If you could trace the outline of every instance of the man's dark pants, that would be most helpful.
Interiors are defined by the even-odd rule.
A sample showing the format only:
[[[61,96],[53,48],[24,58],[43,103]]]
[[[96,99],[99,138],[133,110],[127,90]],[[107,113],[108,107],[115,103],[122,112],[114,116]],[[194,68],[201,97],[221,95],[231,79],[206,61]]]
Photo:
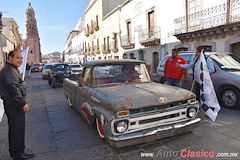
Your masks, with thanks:
[[[8,136],[9,140],[9,150],[11,157],[21,157],[24,152],[25,147],[24,143],[25,137],[25,112],[24,112],[22,107],[16,102],[10,102],[4,101],[4,107],[6,115],[7,115],[9,128]]]
[[[200,84],[199,83],[195,81],[194,88],[195,86],[195,91],[194,91],[197,97],[196,98],[200,103]]]

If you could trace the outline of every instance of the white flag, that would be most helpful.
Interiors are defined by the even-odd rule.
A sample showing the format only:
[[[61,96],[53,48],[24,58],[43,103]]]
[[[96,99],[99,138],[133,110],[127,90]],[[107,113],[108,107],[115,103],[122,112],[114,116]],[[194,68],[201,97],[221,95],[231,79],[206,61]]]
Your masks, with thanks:
[[[220,105],[219,105],[218,101],[213,85],[208,69],[204,55],[202,50],[198,65],[196,68],[196,81],[199,83],[200,87],[200,105],[202,110],[214,121],[215,121],[218,113],[220,109]]]
[[[18,68],[21,74],[23,74],[22,80],[23,79],[24,80],[26,68],[28,53],[29,47],[28,47],[23,51],[21,52],[23,57],[23,62],[21,66],[19,67]]]
[[[3,101],[0,97],[0,122],[1,122],[3,117],[4,111]]]

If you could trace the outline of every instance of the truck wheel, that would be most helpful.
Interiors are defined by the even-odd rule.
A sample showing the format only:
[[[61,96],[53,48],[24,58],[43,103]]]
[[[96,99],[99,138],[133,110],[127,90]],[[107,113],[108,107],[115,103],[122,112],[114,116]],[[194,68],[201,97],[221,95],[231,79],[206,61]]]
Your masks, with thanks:
[[[97,117],[96,120],[96,126],[98,133],[101,139],[102,138],[103,140],[104,136],[105,138],[104,133],[101,122]]]
[[[48,78],[48,84],[51,85],[51,80],[49,75]]]
[[[225,87],[220,91],[220,95],[219,99],[221,104],[226,108],[231,109],[238,109],[240,106],[240,91],[236,88],[231,86],[227,86]]]
[[[57,78],[53,77],[51,83],[52,88],[56,88],[56,79]]]

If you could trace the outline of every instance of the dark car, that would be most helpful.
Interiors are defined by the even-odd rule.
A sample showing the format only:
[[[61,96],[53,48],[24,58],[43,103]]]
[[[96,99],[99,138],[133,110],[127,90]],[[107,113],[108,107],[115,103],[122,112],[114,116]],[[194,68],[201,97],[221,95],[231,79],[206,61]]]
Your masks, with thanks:
[[[39,63],[34,63],[33,65],[32,63],[31,69],[30,67],[31,72],[41,72],[42,70],[42,65]]]
[[[239,57],[235,54],[231,53],[211,52],[206,52],[205,54],[211,57],[213,60],[215,70],[211,75],[212,81],[219,101],[221,105],[227,108],[232,109],[236,109],[240,108],[240,57]],[[164,75],[164,65],[166,61],[170,56],[170,54],[162,59],[157,68],[158,80],[155,80],[164,83],[163,79]],[[195,61],[196,57],[194,51],[186,51],[184,52],[180,52],[179,56],[183,57],[187,62],[188,63]],[[189,77],[188,75],[189,82],[187,83],[183,83],[183,88],[191,90],[193,76],[192,72],[192,69],[188,69]]]
[[[49,72],[48,81],[49,85],[51,85],[53,89],[54,88],[58,85],[56,84],[62,84],[65,77],[66,78],[71,78],[71,73],[70,66],[68,64],[64,63],[56,63],[58,64],[53,64],[51,68],[51,71]]]
[[[109,144],[115,147],[121,147],[144,143],[186,132],[198,126],[201,119],[196,117],[199,109],[199,104],[194,93],[188,90],[180,88],[152,82],[147,70],[144,62],[137,60],[104,60],[102,61],[98,61],[86,62],[83,66],[83,73],[80,78],[78,83],[67,78],[65,78],[63,83],[64,93],[70,105],[80,112],[81,114],[88,123],[96,127],[97,130],[100,137],[105,139]]]

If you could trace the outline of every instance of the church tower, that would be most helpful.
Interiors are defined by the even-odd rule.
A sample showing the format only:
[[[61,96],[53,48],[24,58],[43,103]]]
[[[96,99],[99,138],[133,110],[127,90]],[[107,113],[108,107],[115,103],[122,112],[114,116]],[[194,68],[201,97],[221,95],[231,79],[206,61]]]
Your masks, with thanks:
[[[29,47],[28,58],[27,62],[31,63],[38,62],[38,63],[41,62],[41,49],[40,40],[38,32],[37,23],[35,16],[35,13],[31,5],[31,3],[29,3],[26,12],[26,40],[23,41],[24,47],[24,48]]]

